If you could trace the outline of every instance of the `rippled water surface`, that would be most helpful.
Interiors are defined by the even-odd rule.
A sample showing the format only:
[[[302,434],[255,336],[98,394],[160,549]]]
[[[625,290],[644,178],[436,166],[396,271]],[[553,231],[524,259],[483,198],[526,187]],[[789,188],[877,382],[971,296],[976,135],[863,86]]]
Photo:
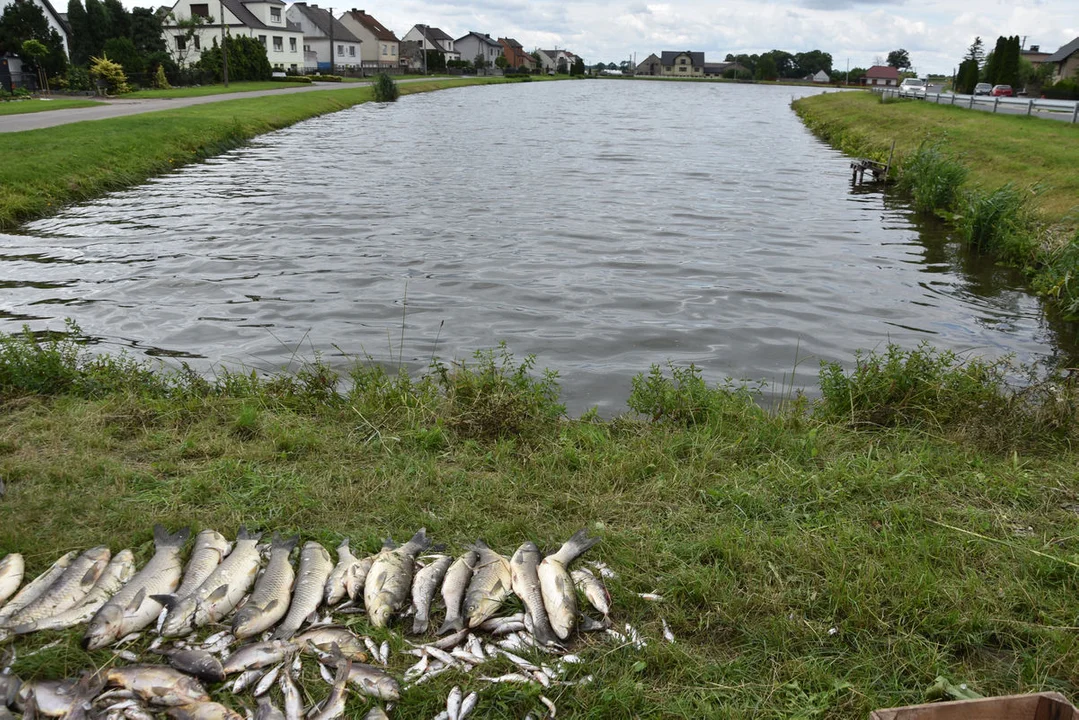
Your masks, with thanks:
[[[600,81],[477,87],[406,97],[391,106],[364,105],[258,138],[251,146],[25,227],[23,234],[0,236],[0,330],[62,328],[63,317],[76,318],[85,333],[141,353],[181,357],[203,369],[218,364],[274,369],[319,350],[330,363],[346,363],[342,353],[423,366],[431,357],[458,358],[502,341],[562,373],[563,394],[571,408],[619,409],[628,395],[630,377],[656,362],[697,363],[714,379],[730,376],[779,380],[799,363],[795,384],[812,386],[819,359],[851,360],[855,349],[922,342],[990,356],[1011,352],[1028,363],[1075,354],[1071,328],[1051,320],[1015,275],[958,251],[938,227],[923,227],[899,200],[850,186],[848,159],[811,137],[788,107],[794,88]]]

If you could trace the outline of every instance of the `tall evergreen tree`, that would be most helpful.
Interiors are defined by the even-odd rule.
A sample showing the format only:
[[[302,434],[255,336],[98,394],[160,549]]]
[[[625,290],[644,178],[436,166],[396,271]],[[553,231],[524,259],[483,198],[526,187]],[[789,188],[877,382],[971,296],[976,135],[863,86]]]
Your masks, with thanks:
[[[980,36],[976,36],[976,37],[968,49],[967,53],[963,60],[974,60],[979,69],[980,69],[985,60],[984,44]]]
[[[1014,87],[1019,87],[1020,36],[1013,36],[1008,38],[1005,44],[1002,56],[999,63],[996,83],[1010,85]]]
[[[67,60],[62,40],[58,33],[50,27],[42,9],[38,5],[28,2],[16,2],[7,6],[0,15],[0,55],[10,52],[17,55],[21,53],[23,43],[28,40],[37,40],[47,48],[47,54],[39,58],[36,62],[52,77],[65,71]]]
[[[68,22],[71,29],[69,40],[69,51],[71,62],[76,65],[85,65],[89,62],[90,52],[90,31],[87,14],[80,0],[69,0],[67,8]]]
[[[109,17],[110,33],[106,39],[113,38],[130,38],[131,32],[131,25],[130,16],[119,0],[104,0],[103,5]]]
[[[99,0],[85,0],[85,7],[87,18],[88,34],[87,51],[91,56],[100,57],[103,51],[105,42],[112,36],[111,24],[109,15],[105,8]]]
[[[1001,64],[1007,51],[1008,39],[1001,35],[997,40],[996,45],[992,53],[987,57],[985,67],[985,82],[993,85],[1000,84],[998,79],[1001,71]]]
[[[135,7],[131,12],[131,39],[139,53],[145,56],[167,51],[167,46],[162,31],[161,17],[155,13],[152,8],[145,8]]]

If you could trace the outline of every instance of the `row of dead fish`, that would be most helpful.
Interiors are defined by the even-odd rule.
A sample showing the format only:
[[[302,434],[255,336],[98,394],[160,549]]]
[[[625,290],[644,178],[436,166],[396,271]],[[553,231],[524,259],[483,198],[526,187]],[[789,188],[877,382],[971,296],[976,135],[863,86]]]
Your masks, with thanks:
[[[388,540],[376,555],[355,557],[346,539],[338,548],[337,564],[320,544],[310,541],[303,545],[296,570],[289,558],[299,539],[274,536],[263,568],[260,536],[241,528],[234,544],[212,529],[198,533],[185,568],[181,557],[189,531],[170,534],[160,526],[154,527],[155,553],[138,573],[130,549],[112,555],[106,546],[68,553],[16,593],[24,577],[22,556],[12,553],[0,561],[0,602],[12,598],[0,608],[0,633],[17,635],[48,629],[62,629],[89,622],[82,644],[90,650],[106,647],[157,622],[163,637],[181,637],[231,617],[232,636],[242,641],[273,629],[272,640],[287,641],[323,606],[359,611],[360,604],[374,627],[386,627],[393,618],[409,611],[413,614],[411,631],[417,635],[428,631],[432,606],[439,589],[447,611],[438,635],[481,626],[515,593],[524,604],[531,631],[545,646],[566,643],[579,621],[577,588],[606,619],[609,612],[609,596],[601,579],[587,569],[569,570],[568,565],[599,541],[580,530],[554,553],[544,557],[533,542],[525,542],[509,559],[479,541],[457,559],[444,555],[428,556],[422,564],[416,560],[430,543],[423,528],[401,547]]]

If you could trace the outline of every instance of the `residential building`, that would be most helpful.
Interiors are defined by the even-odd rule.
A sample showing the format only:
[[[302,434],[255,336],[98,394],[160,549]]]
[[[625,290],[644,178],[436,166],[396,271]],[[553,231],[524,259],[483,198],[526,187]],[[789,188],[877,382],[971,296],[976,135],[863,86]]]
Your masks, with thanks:
[[[276,71],[292,70],[300,73],[304,69],[303,52],[304,37],[301,27],[286,20],[283,0],[177,0],[163,22],[163,33],[167,47],[174,60],[182,66],[193,64],[199,60],[203,51],[212,47],[215,40],[219,43],[222,35],[222,24],[229,35],[235,37],[244,36],[256,38],[266,47],[269,63]],[[174,22],[201,16],[204,21],[189,39],[183,28]]]
[[[454,41],[454,46],[464,60],[472,62],[477,58],[482,56],[486,68],[495,68],[495,60],[502,55],[502,45],[487,34],[478,33],[471,30],[468,34]]]
[[[737,62],[705,62],[703,66],[703,75],[707,77],[722,77],[729,71],[740,72],[744,74],[748,73],[747,68]]]
[[[874,65],[868,69],[862,80],[862,85],[887,87],[888,86],[898,86],[900,81],[898,69],[894,67]]]
[[[660,58],[653,53],[638,64],[635,70],[635,75],[656,76],[662,74],[662,64]]]
[[[1079,36],[1059,49],[1044,61],[1055,65],[1053,81],[1058,82],[1064,79],[1074,79],[1079,71]]]
[[[65,53],[69,52],[69,39],[71,31],[64,14],[58,13],[55,7],[51,4],[50,0],[28,0],[34,5],[38,6],[42,11],[50,29],[56,31],[62,40]],[[0,0],[0,16],[8,6],[26,0]]]
[[[351,9],[339,18],[340,22],[362,42],[361,49],[363,67],[379,71],[390,70],[400,68],[402,64],[400,41],[396,35],[363,10]]]
[[[665,76],[688,77],[702,77],[704,73],[704,53],[689,51],[662,51],[660,61],[662,70],[661,74]]]
[[[424,57],[424,52],[419,41],[408,41],[402,39],[399,44],[399,53],[402,65],[405,70],[421,72],[426,69]]]
[[[575,56],[565,50],[545,50],[541,49],[537,51],[539,55],[543,72],[558,72],[560,61],[565,64],[564,71],[569,72],[572,68],[572,60]]]
[[[305,2],[295,2],[287,11],[288,20],[302,28],[306,71],[327,73],[359,69],[361,53],[361,41],[327,10],[315,5],[309,5]]]
[[[822,69],[815,74],[808,77],[807,79],[815,83],[830,83],[831,81],[830,75]]]
[[[1040,50],[1040,45],[1032,45],[1027,49],[1021,50],[1021,57],[1029,62],[1035,67],[1037,67],[1046,62],[1053,53]]]
[[[425,50],[432,50],[442,53],[447,61],[461,61],[461,55],[455,48],[453,38],[439,28],[426,25],[416,25],[401,39],[421,43]]]
[[[523,67],[530,71],[535,69],[536,64],[535,60],[530,53],[526,52],[521,44],[513,38],[499,38],[498,41],[502,47],[503,51],[503,55],[506,59],[509,67],[514,68],[519,68]]]

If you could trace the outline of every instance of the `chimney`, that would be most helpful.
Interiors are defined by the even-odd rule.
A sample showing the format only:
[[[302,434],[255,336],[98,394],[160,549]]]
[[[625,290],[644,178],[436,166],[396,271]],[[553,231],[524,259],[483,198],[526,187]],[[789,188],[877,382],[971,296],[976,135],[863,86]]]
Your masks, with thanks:
[[[1029,49],[1030,52],[1039,52],[1041,46],[1037,45],[1031,45]]]

